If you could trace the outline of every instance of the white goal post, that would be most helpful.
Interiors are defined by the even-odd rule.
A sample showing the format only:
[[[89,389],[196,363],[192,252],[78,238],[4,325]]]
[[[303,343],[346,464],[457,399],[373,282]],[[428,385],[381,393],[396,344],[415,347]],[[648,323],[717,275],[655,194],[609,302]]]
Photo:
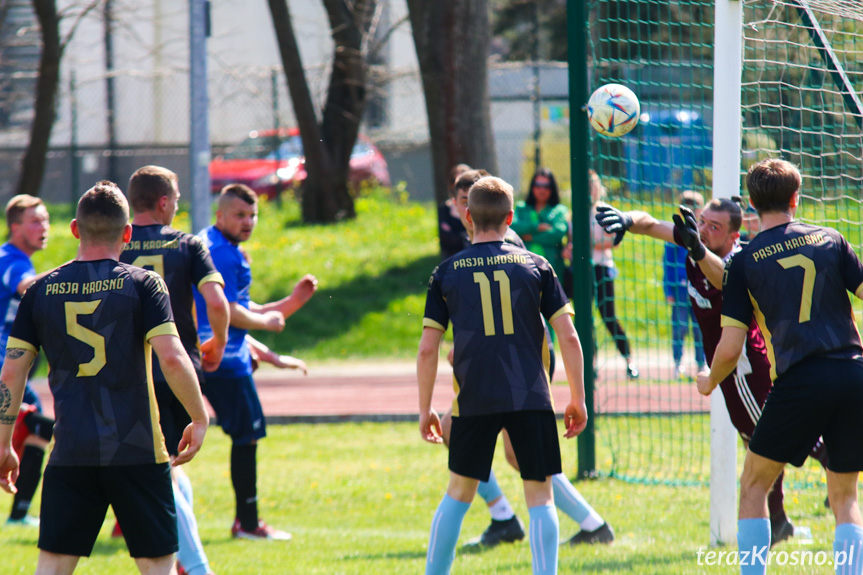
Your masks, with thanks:
[[[715,54],[723,56],[714,58],[714,82],[713,103],[714,113],[712,154],[713,198],[728,198],[739,194],[740,181],[742,124],[741,113],[741,89],[743,60],[742,3],[738,0],[716,0],[715,13]],[[737,449],[738,435],[730,420],[721,390],[717,388],[711,396],[710,424],[711,446],[710,487],[710,546],[736,543],[737,526]]]

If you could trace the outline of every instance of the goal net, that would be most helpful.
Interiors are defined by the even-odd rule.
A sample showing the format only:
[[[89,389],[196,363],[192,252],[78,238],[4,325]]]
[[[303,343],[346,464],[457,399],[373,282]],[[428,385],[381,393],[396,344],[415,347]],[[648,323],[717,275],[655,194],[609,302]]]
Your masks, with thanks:
[[[743,0],[742,155],[740,162],[740,182],[751,163],[767,157],[782,157],[799,165],[804,176],[802,208],[797,218],[838,228],[858,250],[863,246],[861,202],[863,198],[863,136],[860,91],[863,87],[863,4],[855,0]],[[670,220],[683,190],[699,191],[708,201],[712,194],[713,74],[714,50],[714,0],[588,0],[588,68],[591,90],[610,81],[626,85],[638,95],[642,108],[642,121],[630,135],[615,140],[591,133],[591,163],[606,187],[606,201],[622,209],[644,210],[663,220]],[[614,252],[614,311],[639,374],[635,380],[627,372],[620,332],[609,328],[608,307],[595,313],[597,466],[599,472],[631,481],[676,484],[708,484],[710,471],[710,438],[709,403],[696,394],[693,379],[699,363],[689,325],[678,361],[675,340],[684,332],[670,302],[665,245],[653,239],[629,234]],[[787,474],[790,485],[821,485],[821,468],[810,466]],[[610,279],[602,278],[597,285],[597,294],[607,297]],[[755,217],[746,219],[750,234],[758,233]]]

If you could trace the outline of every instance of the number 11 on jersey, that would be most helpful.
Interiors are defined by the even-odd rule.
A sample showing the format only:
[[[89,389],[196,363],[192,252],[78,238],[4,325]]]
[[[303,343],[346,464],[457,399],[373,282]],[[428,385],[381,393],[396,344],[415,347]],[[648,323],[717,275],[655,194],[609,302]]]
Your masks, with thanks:
[[[503,330],[505,335],[512,335],[514,330],[510,282],[506,272],[502,270],[495,270],[493,274],[493,280],[499,284]],[[474,282],[478,284],[480,290],[485,336],[495,336],[494,312],[491,294],[491,283],[485,272],[475,272],[473,276]]]

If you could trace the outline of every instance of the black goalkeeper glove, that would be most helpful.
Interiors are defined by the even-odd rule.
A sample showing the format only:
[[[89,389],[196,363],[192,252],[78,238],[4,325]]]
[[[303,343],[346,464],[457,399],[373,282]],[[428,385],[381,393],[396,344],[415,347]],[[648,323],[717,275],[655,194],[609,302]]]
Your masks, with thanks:
[[[622,240],[627,230],[633,225],[633,221],[632,217],[611,206],[606,205],[596,206],[595,220],[608,234],[615,233],[614,246],[617,246]]]
[[[674,213],[673,218],[675,227],[680,237],[684,247],[688,250],[691,258],[697,262],[702,260],[706,254],[706,249],[704,245],[701,241],[694,212],[688,207],[681,205],[679,207],[680,215]]]

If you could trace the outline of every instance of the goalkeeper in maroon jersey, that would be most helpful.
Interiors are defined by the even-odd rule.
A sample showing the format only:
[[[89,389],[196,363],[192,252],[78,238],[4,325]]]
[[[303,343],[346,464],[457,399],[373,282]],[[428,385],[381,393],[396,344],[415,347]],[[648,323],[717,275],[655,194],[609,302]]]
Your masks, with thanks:
[[[694,212],[684,206],[680,206],[680,213],[673,216],[674,222],[660,221],[645,212],[622,212],[610,206],[597,207],[596,221],[608,232],[617,234],[615,241],[619,242],[627,231],[683,246],[689,250],[686,266],[688,289],[693,311],[702,333],[705,356],[711,366],[722,331],[720,323],[722,308],[722,280],[725,264],[740,250],[739,239],[743,213],[738,201],[716,198],[707,203],[703,210]],[[747,447],[771,388],[770,365],[764,338],[754,319],[748,327],[745,347],[736,368],[720,384],[731,420]],[[793,536],[794,529],[785,512],[782,483],[783,475],[779,474],[768,499],[773,544]],[[822,444],[818,442],[811,453],[824,464],[825,456]]]

